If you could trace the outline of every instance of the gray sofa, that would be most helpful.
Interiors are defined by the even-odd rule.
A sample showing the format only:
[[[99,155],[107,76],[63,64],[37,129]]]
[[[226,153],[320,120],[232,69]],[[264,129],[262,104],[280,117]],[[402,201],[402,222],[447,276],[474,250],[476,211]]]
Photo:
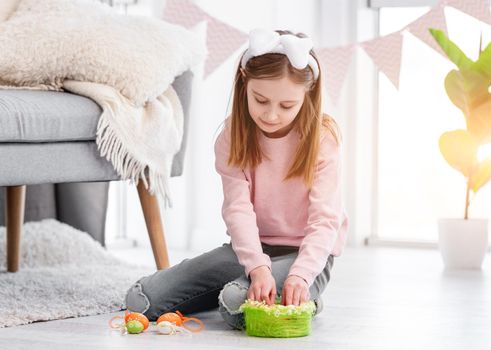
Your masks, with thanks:
[[[0,186],[6,186],[5,204],[6,208],[8,271],[18,270],[18,260],[21,228],[25,209],[25,186],[37,184],[103,182],[111,181],[120,179],[111,163],[100,156],[95,143],[96,129],[101,110],[97,104],[88,98],[64,92],[24,90],[0,90]],[[138,190],[156,262],[158,269],[169,266],[166,244],[157,199],[148,193],[140,180]],[[180,151],[173,157],[172,176],[182,175],[189,119],[189,107],[191,95],[192,73],[188,71],[176,78],[172,85],[177,92],[184,110],[184,136]],[[87,210],[79,204],[78,208],[60,208],[66,212]],[[81,215],[86,216],[91,214],[89,210]],[[88,198],[87,205],[93,205]]]

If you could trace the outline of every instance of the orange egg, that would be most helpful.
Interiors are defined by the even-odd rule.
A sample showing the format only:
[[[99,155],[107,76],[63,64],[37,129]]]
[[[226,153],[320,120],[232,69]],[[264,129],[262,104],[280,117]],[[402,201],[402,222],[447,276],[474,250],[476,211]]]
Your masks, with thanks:
[[[162,315],[158,318],[157,323],[158,324],[163,321],[168,321],[178,326],[182,326],[183,323],[181,317],[176,313],[170,312]]]
[[[147,317],[141,313],[133,312],[129,313],[128,312],[125,316],[125,323],[127,323],[132,320],[136,320],[140,322],[144,326],[144,330],[148,328],[149,324],[149,321]]]

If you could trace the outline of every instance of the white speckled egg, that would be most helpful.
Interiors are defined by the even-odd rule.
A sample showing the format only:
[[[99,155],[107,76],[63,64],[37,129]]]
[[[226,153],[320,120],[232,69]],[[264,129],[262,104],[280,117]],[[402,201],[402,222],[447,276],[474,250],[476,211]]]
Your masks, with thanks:
[[[157,324],[157,329],[159,333],[166,335],[170,335],[175,333],[174,326],[171,322],[167,321],[163,321]]]

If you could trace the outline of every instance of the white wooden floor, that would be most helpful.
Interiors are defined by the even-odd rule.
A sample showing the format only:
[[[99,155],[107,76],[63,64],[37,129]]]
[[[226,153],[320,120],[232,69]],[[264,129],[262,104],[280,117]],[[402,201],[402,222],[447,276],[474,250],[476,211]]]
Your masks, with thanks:
[[[207,312],[193,315],[205,321],[206,330],[192,336],[165,336],[147,332],[139,335],[121,335],[117,332],[109,330],[107,323],[113,314],[45,322],[10,328],[0,329],[0,349],[133,349],[163,349],[184,350],[245,348],[250,349],[330,349],[363,349],[409,349],[414,350],[491,349],[491,255],[487,256],[483,270],[454,272],[444,271],[438,251],[379,247],[348,248],[343,256],[335,261],[332,279],[324,295],[324,312],[313,320],[313,333],[309,337],[286,339],[267,339],[248,337],[241,332],[228,329],[216,311]],[[192,256],[196,253],[180,253],[171,254],[171,264],[179,261],[185,256]],[[142,253],[134,253],[135,258]]]

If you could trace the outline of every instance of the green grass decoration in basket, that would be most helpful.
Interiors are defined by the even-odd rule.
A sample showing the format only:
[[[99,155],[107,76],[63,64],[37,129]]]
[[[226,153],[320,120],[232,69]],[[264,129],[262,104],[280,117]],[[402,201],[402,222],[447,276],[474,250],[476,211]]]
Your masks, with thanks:
[[[315,312],[316,307],[314,301],[309,301],[298,306],[291,305],[285,306],[280,304],[281,299],[277,297],[276,304],[267,306],[266,302],[253,301],[248,299],[240,306],[240,310],[244,311],[246,334],[250,336],[281,338],[286,338],[308,336],[311,332],[311,323],[312,317]]]

